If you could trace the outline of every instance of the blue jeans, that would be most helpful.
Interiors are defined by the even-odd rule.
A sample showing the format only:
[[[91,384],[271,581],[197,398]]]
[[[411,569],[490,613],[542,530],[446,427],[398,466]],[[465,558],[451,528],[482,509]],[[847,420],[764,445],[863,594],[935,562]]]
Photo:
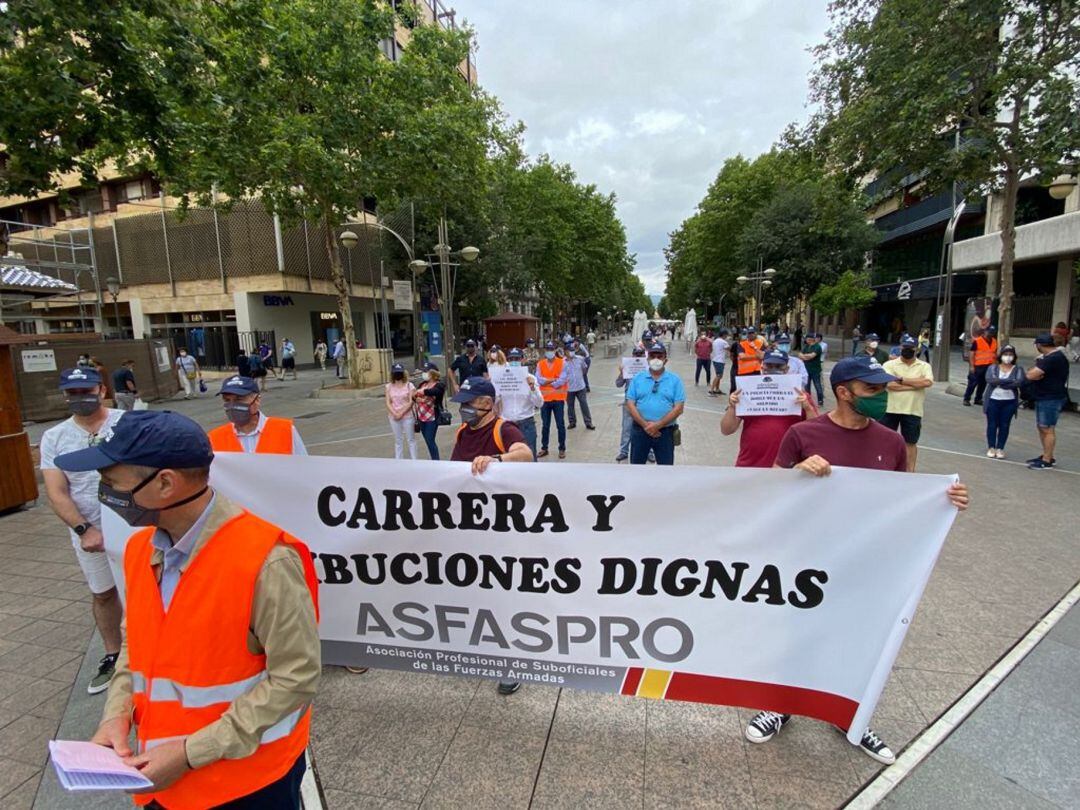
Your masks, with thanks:
[[[987,437],[987,448],[1004,450],[1009,434],[1012,420],[1018,410],[1018,402],[1015,398],[1010,400],[1001,400],[990,398],[984,402],[987,427],[986,433]]]
[[[559,451],[565,451],[566,441],[566,430],[564,418],[565,401],[546,401],[541,408],[542,425],[541,450],[548,450],[551,420],[554,415],[557,432]]]
[[[537,436],[535,418],[530,416],[530,418],[513,422],[521,431],[524,437],[526,443],[529,447],[533,455],[533,460],[535,460],[537,451],[536,442]]]
[[[624,401],[622,408],[622,420],[619,453],[620,456],[628,456],[630,449],[631,433],[634,422]]]
[[[989,367],[987,364],[982,366],[975,366],[973,371],[968,372],[967,385],[963,398],[963,402],[970,402],[974,392],[975,404],[981,404],[987,384],[986,379],[986,374]]]
[[[630,448],[630,463],[642,465],[646,463],[650,450],[653,450],[657,465],[674,465],[674,426],[670,425],[661,429],[659,436],[655,438],[646,433],[642,427],[635,422],[632,428]]]
[[[568,422],[571,427],[576,425],[575,401],[580,404],[583,420],[588,427],[592,425],[591,414],[587,400],[587,390],[581,389],[582,390],[569,392],[567,401],[568,407]]]
[[[1067,402],[1067,398],[1056,398],[1058,399],[1035,400],[1036,421],[1037,427],[1044,428],[1052,428],[1056,426],[1060,414]]]
[[[438,423],[437,418],[427,422],[419,422],[420,430],[428,449],[429,455],[432,460],[440,460],[439,451],[435,439],[438,428]]]
[[[811,387],[816,389],[817,400],[819,406],[824,405],[824,400],[822,380],[820,371],[816,372],[808,372],[808,381],[805,387],[806,394],[811,394]]]
[[[696,362],[695,379],[695,385],[699,385],[700,374],[704,369],[707,385],[711,383],[711,361],[708,359],[697,358]]]

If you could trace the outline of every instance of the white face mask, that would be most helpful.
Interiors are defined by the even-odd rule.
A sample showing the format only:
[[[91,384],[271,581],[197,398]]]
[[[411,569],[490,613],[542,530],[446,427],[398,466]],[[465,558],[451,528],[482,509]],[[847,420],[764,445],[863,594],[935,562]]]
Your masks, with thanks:
[[[875,349],[878,347],[879,343],[878,341],[869,341],[867,344],[870,349]]]
[[[1012,365],[1015,360],[1015,356],[1011,355],[1002,355],[1001,362],[1004,364]]]
[[[422,379],[425,381],[430,381],[431,379],[431,372],[429,371],[424,371],[422,375]]]
[[[663,359],[659,358],[651,358],[648,362],[649,368],[653,371],[659,371],[663,369],[665,364]]]

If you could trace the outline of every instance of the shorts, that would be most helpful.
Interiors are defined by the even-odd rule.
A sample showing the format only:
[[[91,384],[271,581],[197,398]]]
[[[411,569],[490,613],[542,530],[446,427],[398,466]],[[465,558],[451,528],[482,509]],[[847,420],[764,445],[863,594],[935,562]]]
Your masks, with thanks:
[[[906,444],[913,445],[917,444],[921,434],[922,416],[906,414],[896,414],[887,412],[880,418],[879,422],[886,427],[894,431],[899,427],[901,435]]]
[[[713,361],[713,365],[714,371],[717,376],[722,376],[724,372],[725,363]]]
[[[88,552],[83,550],[76,539],[73,543],[78,561],[91,592],[95,594],[102,594],[116,587],[115,581],[109,563],[108,555],[104,552]]]
[[[291,370],[295,369],[295,358],[292,357],[282,358],[282,362],[281,366],[283,370]]]
[[[1056,426],[1060,414],[1063,409],[1066,402],[1066,398],[1057,398],[1059,399],[1035,400],[1036,422],[1037,426],[1043,428],[1051,428]]]

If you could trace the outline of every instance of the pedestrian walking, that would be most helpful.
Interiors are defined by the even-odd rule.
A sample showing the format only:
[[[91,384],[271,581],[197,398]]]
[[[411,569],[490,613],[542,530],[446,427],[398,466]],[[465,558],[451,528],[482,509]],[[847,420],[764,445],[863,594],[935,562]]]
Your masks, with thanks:
[[[563,459],[566,454],[566,429],[564,421],[565,402],[568,396],[567,385],[567,374],[564,358],[556,356],[555,342],[549,341],[545,344],[544,357],[538,363],[536,376],[541,388],[541,392],[544,402],[541,408],[542,427],[541,440],[541,448],[537,454],[538,459],[548,456],[551,420],[555,421],[558,445],[558,458]]]
[[[200,392],[198,383],[202,376],[200,367],[196,359],[188,354],[187,348],[180,348],[175,363],[177,376],[184,394],[184,399],[190,399],[193,392],[197,396]]]
[[[860,327],[856,324],[852,329],[852,342],[851,355],[853,356],[858,353],[858,345],[862,338],[862,333]]]
[[[973,338],[970,348],[969,371],[963,402],[964,406],[971,406],[974,393],[974,405],[982,405],[986,384],[986,374],[989,367],[995,363],[998,355],[998,343],[996,337],[996,328],[988,325],[980,336]]]
[[[295,357],[296,351],[295,344],[287,337],[282,339],[281,344],[281,370],[279,379],[284,381],[286,374],[291,372],[293,381],[297,379],[295,364]]]
[[[344,339],[339,337],[334,346],[332,358],[335,364],[335,375],[337,379],[344,379],[348,378],[347,369],[347,352]]]
[[[717,336],[712,342],[710,359],[712,363],[714,374],[713,381],[710,387],[709,394],[714,396],[723,394],[721,387],[725,368],[729,361],[731,345],[728,339],[730,333],[728,329],[721,328]]]
[[[930,361],[930,346],[931,342],[930,333],[930,328],[927,326],[920,331],[918,338],[918,350],[917,355],[919,358],[928,362]]]
[[[1069,362],[1061,347],[1056,345],[1052,335],[1044,333],[1036,337],[1034,343],[1038,355],[1033,366],[1026,371],[1025,377],[1027,382],[1023,389],[1024,396],[1034,401],[1037,428],[1043,451],[1041,455],[1029,460],[1028,465],[1031,469],[1049,469],[1055,466],[1056,427],[1059,416],[1068,399],[1067,385],[1070,372]]]
[[[819,414],[806,390],[800,386],[793,392],[802,411],[796,415],[770,415],[740,416],[735,412],[742,394],[738,389],[731,391],[728,400],[728,406],[722,417],[720,425],[722,436],[732,435],[742,429],[735,467],[771,468],[774,464],[781,440],[791,426]],[[770,350],[763,359],[764,374],[790,374],[789,356],[778,350]]]
[[[421,366],[421,383],[413,393],[414,408],[416,423],[428,449],[430,459],[438,461],[441,457],[436,442],[436,436],[442,414],[445,389],[438,367],[435,363],[428,361]]]
[[[783,437],[774,465],[783,468],[794,468],[818,477],[830,475],[832,466],[856,467],[907,472],[906,444],[901,437],[863,414],[858,406],[860,400],[884,390],[887,384],[899,380],[886,372],[874,358],[864,355],[838,360],[831,373],[830,382],[837,406],[828,413],[792,426]],[[791,720],[792,715],[763,710],[755,715],[745,728],[744,735],[749,742],[759,744],[772,740]],[[867,727],[859,743],[861,751],[885,765],[895,762],[895,754],[875,732]],[[969,499],[967,487],[962,483],[953,483],[946,488],[945,495],[958,510],[966,510]]]
[[[328,353],[328,347],[326,342],[321,337],[317,342],[314,351],[315,362],[319,365],[321,371],[326,371],[326,361]]]
[[[567,407],[568,411],[567,430],[575,429],[577,424],[575,405],[580,406],[583,421],[587,430],[595,430],[588,402],[588,387],[585,379],[587,358],[583,354],[583,349],[576,340],[572,339],[564,344],[564,368],[567,384]]]
[[[666,369],[668,357],[667,350],[662,343],[655,343],[647,351],[649,369],[637,374],[631,382],[626,395],[626,405],[634,421],[631,435],[630,464],[645,464],[651,451],[654,455],[658,465],[673,465],[676,442],[677,419],[683,413],[685,401],[685,390],[681,379],[673,372]]]
[[[388,418],[394,437],[394,459],[403,459],[404,443],[408,443],[409,453],[412,460],[417,460],[417,450],[414,425],[413,400],[414,386],[408,379],[403,365],[396,363],[391,367],[391,381],[385,385],[385,404],[388,414]]]
[[[103,403],[100,375],[92,367],[77,367],[61,371],[59,383],[70,417],[45,431],[40,441],[40,466],[46,494],[53,511],[67,527],[77,560],[92,596],[90,607],[94,622],[103,641],[105,653],[87,687],[88,694],[97,694],[108,688],[121,647],[121,628],[122,606],[105,551],[101,527],[101,504],[98,498],[99,477],[96,471],[66,471],[56,463],[57,458],[67,453],[96,445],[109,437],[124,411],[106,408]]]
[[[153,783],[138,799],[157,807],[201,807],[214,806],[299,808],[311,712],[321,667],[316,614],[317,580],[306,545],[235,505],[208,485],[213,454],[208,437],[195,422],[177,413],[140,411],[123,415],[106,442],[57,457],[57,466],[70,472],[100,471],[100,499],[138,530],[127,543],[124,559],[126,582],[126,632],[100,725],[90,741],[110,748]],[[134,730],[135,751],[128,741]]]
[[[883,364],[884,371],[898,379],[887,384],[887,402],[885,412],[879,419],[880,423],[891,430],[899,430],[906,444],[908,472],[915,472],[917,460],[917,447],[920,436],[927,390],[933,385],[933,374],[930,364],[916,357],[917,340],[910,336],[905,336],[900,345],[900,356]]]
[[[499,392],[497,402],[497,412],[503,418],[517,426],[535,457],[537,449],[536,412],[544,405],[544,399],[535,375],[526,374],[526,391]],[[517,348],[512,348],[506,356],[507,364],[512,367],[523,367],[523,352]]]
[[[133,411],[138,393],[133,371],[136,363],[130,359],[125,359],[113,373],[112,377],[113,381],[114,397],[116,408],[122,411]]]
[[[234,376],[224,381],[217,395],[221,397],[226,423],[208,432],[213,452],[239,452],[264,454],[307,455],[306,448],[293,421],[287,418],[266,416],[261,410],[261,392],[254,378]]]
[[[264,342],[260,344],[258,351],[260,359],[265,370],[270,374],[278,378],[278,374],[275,366],[274,357],[274,349],[268,343]]]
[[[245,350],[241,347],[236,358],[237,376],[248,377],[252,377],[250,359]]]
[[[808,381],[804,387],[807,393],[811,393],[811,385],[816,393],[817,404],[820,409],[824,404],[824,397],[822,377],[824,350],[822,346],[820,333],[809,333],[806,337],[806,342],[801,352],[797,354],[798,358],[803,361],[808,377]]]
[[[256,351],[247,356],[247,366],[251,378],[255,380],[260,391],[266,391],[266,384],[267,370],[263,363],[261,354]]]
[[[711,388],[712,341],[710,337],[707,333],[703,332],[698,336],[693,345],[696,361],[694,381],[695,387],[699,386],[701,373],[704,370],[706,378],[706,385]]]
[[[987,425],[987,457],[1002,459],[1006,458],[1004,450],[1010,431],[1012,421],[1018,412],[1020,389],[1025,377],[1023,368],[1018,364],[1015,348],[1007,343],[1001,349],[997,363],[989,368],[986,375],[987,387],[983,402],[983,407]]]

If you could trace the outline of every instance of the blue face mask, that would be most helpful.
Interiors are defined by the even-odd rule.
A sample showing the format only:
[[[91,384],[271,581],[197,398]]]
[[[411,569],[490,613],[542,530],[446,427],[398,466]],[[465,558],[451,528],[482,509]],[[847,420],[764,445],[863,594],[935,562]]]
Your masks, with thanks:
[[[547,360],[553,360],[555,357],[555,352],[553,351],[545,351],[545,356]]]
[[[790,350],[790,343],[779,343],[778,346],[779,350],[788,353]]]
[[[521,362],[516,360],[512,360],[508,361],[510,366],[515,367],[519,367],[521,366]]]

